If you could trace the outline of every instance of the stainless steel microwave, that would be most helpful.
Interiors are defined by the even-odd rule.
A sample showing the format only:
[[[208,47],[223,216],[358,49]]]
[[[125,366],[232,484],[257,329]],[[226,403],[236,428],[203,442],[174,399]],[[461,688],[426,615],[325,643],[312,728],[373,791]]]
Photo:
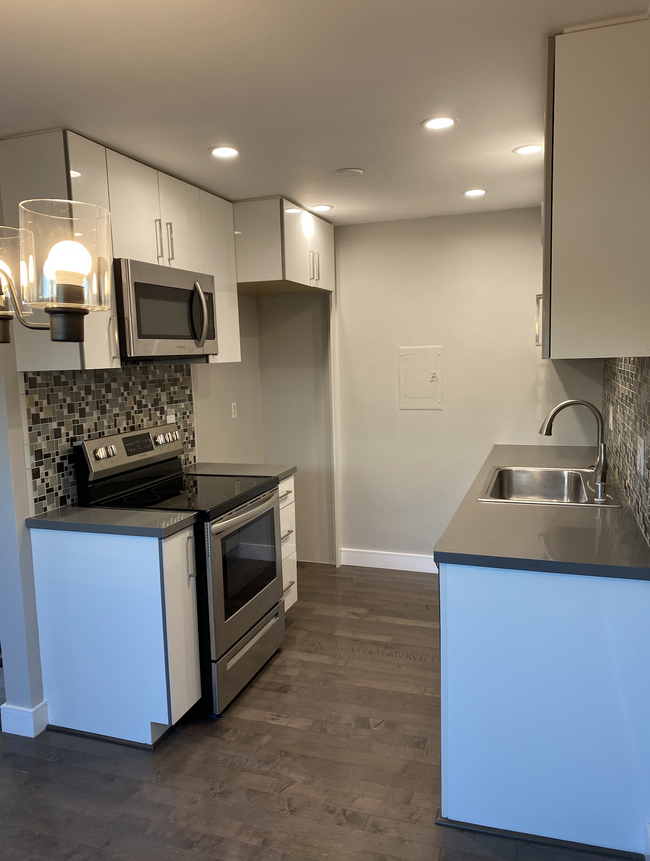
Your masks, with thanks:
[[[121,355],[125,358],[186,357],[209,356],[218,353],[215,308],[215,289],[213,276],[129,259],[115,259],[115,283],[118,307]]]

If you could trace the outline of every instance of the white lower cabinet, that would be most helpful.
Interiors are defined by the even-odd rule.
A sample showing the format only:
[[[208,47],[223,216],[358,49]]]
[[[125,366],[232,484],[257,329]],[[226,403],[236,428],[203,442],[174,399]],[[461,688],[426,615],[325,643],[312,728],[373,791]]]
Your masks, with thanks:
[[[297,558],[296,547],[294,477],[290,476],[282,481],[279,486],[280,506],[280,520],[282,555],[283,592],[285,611],[296,602],[298,596],[297,577]]]
[[[48,721],[50,725],[151,745],[201,697],[200,687],[193,530],[191,526],[167,538],[31,529],[44,698],[48,707]]]

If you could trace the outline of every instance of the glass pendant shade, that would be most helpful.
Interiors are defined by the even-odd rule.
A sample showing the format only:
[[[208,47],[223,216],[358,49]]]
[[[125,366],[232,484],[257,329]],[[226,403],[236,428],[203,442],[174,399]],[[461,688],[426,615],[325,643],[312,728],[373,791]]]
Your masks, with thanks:
[[[24,200],[19,206],[19,222],[22,229],[33,234],[33,247],[21,246],[21,267],[26,269],[28,276],[23,291],[24,303],[43,310],[50,316],[51,340],[83,340],[83,316],[90,311],[105,310],[110,307],[111,262],[110,229],[110,212],[97,205],[74,201],[48,199]],[[29,271],[34,272],[34,278],[29,278]]]

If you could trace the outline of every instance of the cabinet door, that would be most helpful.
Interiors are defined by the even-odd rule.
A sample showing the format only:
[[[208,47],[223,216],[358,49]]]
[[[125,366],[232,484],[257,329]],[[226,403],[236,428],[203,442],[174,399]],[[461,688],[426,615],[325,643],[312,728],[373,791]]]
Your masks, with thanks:
[[[112,215],[113,253],[116,258],[129,258],[151,263],[163,263],[162,236],[157,171],[111,150],[107,150],[110,207]]]
[[[238,283],[265,282],[283,279],[282,251],[282,231],[280,205],[281,201],[276,198],[270,199],[247,201],[234,204],[234,218]]]
[[[313,248],[317,256],[315,262],[315,286],[332,293],[335,288],[334,234],[334,226],[319,218],[314,218],[314,227]]]
[[[201,694],[199,662],[195,556],[193,527],[191,527],[163,540],[163,555],[167,644],[172,713],[172,723],[176,723],[200,698]]]
[[[550,354],[552,358],[578,358],[650,355],[650,292],[647,285],[650,268],[650,170],[647,163],[650,150],[650,21],[636,22],[560,35],[556,40],[553,160],[551,307]]]
[[[300,209],[287,201],[282,199],[284,232],[284,251],[285,279],[308,286],[314,286],[314,245],[318,219],[306,210],[294,211]]]
[[[66,139],[70,172],[71,199],[95,204],[110,209],[105,147],[79,135],[66,131]],[[119,349],[115,292],[112,288],[111,297],[111,307],[109,311],[92,312],[85,317],[84,324],[85,339],[81,347],[81,366],[85,369],[118,368],[121,366]]]
[[[65,156],[63,132],[59,131],[0,141],[0,187],[4,224],[18,228],[19,212],[18,207],[20,202],[27,199],[44,198],[67,199],[69,194],[65,163]],[[12,339],[15,344],[18,371],[39,370],[75,370],[80,368],[80,356],[79,345],[74,343],[53,343],[47,330],[28,330],[15,320],[12,324]],[[28,314],[28,321],[35,323],[48,323],[49,317],[41,309]]]
[[[233,204],[207,192],[200,191],[200,207],[203,262],[203,271],[213,276],[215,281],[215,307],[218,344],[218,354],[210,360],[219,363],[241,361],[239,317],[233,212]]]
[[[203,272],[203,258],[201,234],[200,192],[196,187],[163,173],[158,172],[158,182],[160,201],[160,214],[162,222],[164,258],[164,264],[177,268],[199,272]]]

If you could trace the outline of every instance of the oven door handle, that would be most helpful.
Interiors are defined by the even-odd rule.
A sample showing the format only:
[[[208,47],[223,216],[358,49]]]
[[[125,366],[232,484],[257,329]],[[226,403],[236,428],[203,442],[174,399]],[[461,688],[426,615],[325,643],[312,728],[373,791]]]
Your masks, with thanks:
[[[210,528],[210,533],[214,536],[238,526],[244,524],[249,521],[271,509],[276,505],[278,497],[275,491],[270,498],[261,504],[250,509],[244,513],[213,524]]]
[[[197,292],[201,306],[202,321],[200,337],[196,341],[196,345],[199,347],[204,347],[208,330],[208,323],[209,325],[207,303],[201,286],[199,282],[195,280],[194,284],[194,288]]]

